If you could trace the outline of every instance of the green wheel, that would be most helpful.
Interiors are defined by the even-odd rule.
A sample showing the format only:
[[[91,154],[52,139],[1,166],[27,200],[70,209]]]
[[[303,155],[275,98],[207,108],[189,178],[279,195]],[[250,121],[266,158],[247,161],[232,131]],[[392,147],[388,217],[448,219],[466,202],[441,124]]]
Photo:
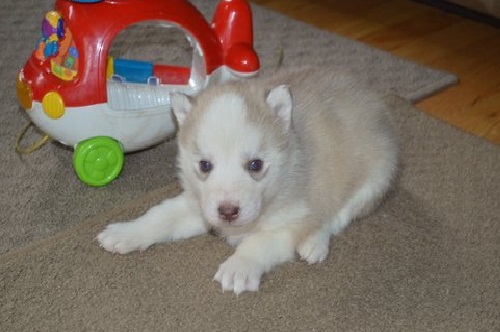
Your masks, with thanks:
[[[82,141],[76,146],[73,157],[73,163],[74,169],[79,179],[86,184],[90,186],[99,187],[106,185],[118,177],[123,167],[124,159],[124,154],[120,143],[112,138],[104,136],[98,136]]]

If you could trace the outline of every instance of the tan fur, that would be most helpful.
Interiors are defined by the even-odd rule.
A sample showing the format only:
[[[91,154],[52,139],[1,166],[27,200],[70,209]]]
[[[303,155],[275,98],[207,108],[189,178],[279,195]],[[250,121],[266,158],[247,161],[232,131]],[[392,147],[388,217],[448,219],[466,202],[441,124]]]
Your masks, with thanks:
[[[282,146],[284,153],[288,154],[288,166],[282,169],[280,195],[276,199],[291,202],[297,202],[305,199],[312,212],[299,231],[303,237],[308,228],[316,229],[322,225],[331,222],[335,215],[367,180],[378,172],[386,172],[391,177],[395,170],[397,149],[385,113],[386,106],[382,98],[348,75],[338,70],[322,71],[309,68],[292,71],[283,71],[270,78],[262,78],[241,82],[233,82],[206,90],[197,97],[195,102],[200,106],[209,104],[211,100],[222,94],[235,94],[243,97],[249,109],[246,120],[260,127],[267,137],[263,141],[272,144]],[[269,109],[265,102],[265,97],[269,90],[281,84],[289,85],[293,100],[292,127],[289,133],[282,131],[279,120]],[[179,137],[180,145],[190,145],[203,115],[203,107],[199,107],[197,112],[193,112],[181,129]],[[387,183],[378,189],[379,193],[357,211],[353,218],[366,214],[387,189],[390,181],[385,180]],[[274,205],[282,209],[283,203]],[[236,230],[228,230],[228,234],[233,234]]]
[[[368,213],[383,196],[390,186],[396,169],[397,147],[385,114],[386,106],[382,97],[372,92],[360,83],[338,70],[324,68],[281,72],[271,77],[232,83],[208,88],[196,97],[172,94],[172,105],[179,124],[179,175],[184,191],[179,196],[166,200],[131,222],[111,224],[97,238],[105,250],[118,253],[143,250],[154,244],[186,238],[206,233],[213,226],[235,247],[235,252],[219,267],[213,279],[221,283],[223,290],[230,290],[236,293],[258,290],[261,276],[277,265],[294,258],[296,252],[309,263],[319,263],[327,257],[330,236],[339,233],[352,220]],[[255,171],[248,166],[256,159],[263,162],[264,166]]]

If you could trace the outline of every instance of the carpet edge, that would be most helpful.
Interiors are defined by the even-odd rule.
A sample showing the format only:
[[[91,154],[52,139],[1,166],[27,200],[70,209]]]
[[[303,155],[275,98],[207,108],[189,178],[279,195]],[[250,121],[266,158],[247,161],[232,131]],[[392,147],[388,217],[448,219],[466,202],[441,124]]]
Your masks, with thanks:
[[[413,104],[417,103],[425,99],[438,94],[451,87],[456,85],[460,83],[459,77],[454,74],[445,71],[446,76],[430,85],[423,87],[419,90],[412,92],[404,97]]]

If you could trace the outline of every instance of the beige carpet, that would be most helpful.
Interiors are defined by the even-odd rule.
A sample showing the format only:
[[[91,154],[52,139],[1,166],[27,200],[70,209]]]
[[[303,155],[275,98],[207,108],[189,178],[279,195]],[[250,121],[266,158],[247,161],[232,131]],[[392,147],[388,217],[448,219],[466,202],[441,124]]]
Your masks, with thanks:
[[[86,188],[77,181],[70,167],[71,152],[56,144],[50,144],[34,155],[19,157],[13,151],[13,140],[26,120],[20,115],[13,91],[16,72],[32,48],[42,13],[51,7],[50,1],[27,0],[0,3],[0,39],[5,46],[0,55],[0,96],[5,108],[0,114],[1,127],[0,154],[3,170],[0,175],[1,242],[0,271],[0,331],[429,331],[494,331],[500,329],[500,199],[500,148],[454,129],[419,112],[403,100],[392,96],[393,120],[401,139],[402,163],[398,184],[381,208],[371,216],[356,222],[331,243],[331,253],[325,264],[309,266],[301,262],[289,263],[264,277],[259,293],[236,296],[220,291],[219,285],[211,280],[218,266],[231,251],[230,247],[214,237],[206,236],[176,244],[157,246],[146,252],[122,256],[108,254],[100,250],[94,238],[107,222],[135,217],[155,202],[178,193],[174,177],[175,142],[168,142],[148,151],[126,156],[126,169],[116,182],[103,189]],[[256,46],[262,59],[264,72],[272,70],[278,49],[283,48],[286,66],[305,64],[345,66],[380,89],[414,101],[455,82],[453,76],[414,64],[255,7]],[[213,8],[213,1],[196,1],[206,14]]]
[[[310,266],[302,262],[288,263],[264,277],[259,293],[236,296],[230,293],[222,293],[217,283],[211,281],[218,265],[231,251],[230,247],[214,237],[206,236],[176,244],[157,246],[145,252],[123,256],[107,254],[99,248],[94,238],[109,220],[123,219],[139,214],[149,205],[178,192],[176,186],[166,186],[96,218],[81,222],[76,227],[16,252],[5,254],[0,258],[2,292],[0,322],[3,331],[460,331],[497,331],[500,327],[500,258],[499,189],[498,170],[500,151],[498,147],[459,132],[420,113],[404,102],[393,100],[395,121],[402,138],[403,154],[402,172],[397,187],[374,215],[356,222],[332,242],[330,255],[325,264]]]

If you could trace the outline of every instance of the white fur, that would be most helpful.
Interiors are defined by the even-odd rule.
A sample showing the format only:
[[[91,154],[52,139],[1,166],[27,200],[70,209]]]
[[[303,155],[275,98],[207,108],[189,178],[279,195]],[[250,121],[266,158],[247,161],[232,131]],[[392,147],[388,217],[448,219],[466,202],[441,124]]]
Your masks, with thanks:
[[[199,151],[203,155],[194,155],[191,161],[195,166],[200,159],[208,159],[214,163],[214,169],[201,188],[201,207],[205,218],[211,225],[218,227],[223,225],[218,215],[217,208],[222,201],[239,206],[241,210],[240,216],[234,224],[239,225],[250,223],[258,217],[261,204],[261,186],[255,185],[254,181],[247,176],[242,166],[242,162],[253,159],[259,150],[257,143],[259,139],[259,129],[245,122],[246,106],[239,96],[225,95],[217,98],[208,106],[205,115],[201,120],[203,124],[197,133],[199,145]],[[224,121],[225,130],[217,130]],[[233,110],[228,113],[226,109]]]
[[[197,206],[193,198],[186,191],[184,193],[174,198],[164,201],[160,204],[150,209],[147,213],[133,221],[112,224],[107,226],[105,230],[99,234],[97,238],[103,248],[110,252],[124,254],[134,251],[143,251],[153,244],[177,240],[187,238],[206,233],[207,228],[196,207]]]
[[[261,276],[280,263],[294,259],[296,252],[310,264],[324,261],[328,255],[330,236],[342,231],[350,221],[367,214],[388,189],[396,168],[396,146],[383,116],[385,105],[381,98],[341,73],[304,70],[293,73],[284,73],[272,78],[225,85],[208,89],[195,98],[174,94],[171,102],[179,125],[179,177],[184,190],[181,195],[165,201],[134,221],[109,225],[97,238],[103,248],[108,251],[123,254],[137,250],[144,250],[153,244],[177,240],[206,233],[211,228],[216,229],[228,242],[236,247],[234,253],[217,269],[214,279],[222,284],[222,289],[238,293],[258,290]],[[199,162],[212,166],[205,173]]]

